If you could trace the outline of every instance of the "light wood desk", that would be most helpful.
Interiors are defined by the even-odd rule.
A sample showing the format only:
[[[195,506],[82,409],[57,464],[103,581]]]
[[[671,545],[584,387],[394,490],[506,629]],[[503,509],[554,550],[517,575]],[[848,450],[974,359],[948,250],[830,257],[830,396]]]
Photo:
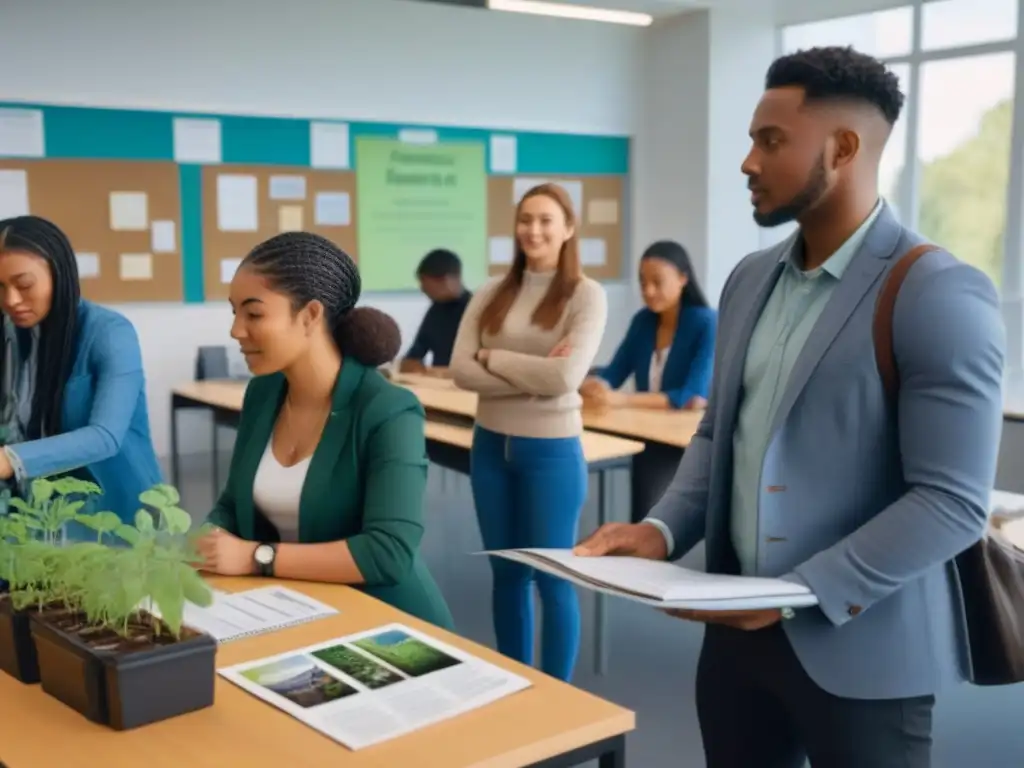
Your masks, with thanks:
[[[347,749],[218,676],[214,707],[133,730],[118,732],[96,725],[41,691],[40,685],[26,686],[0,672],[0,701],[4,702],[0,725],[0,762],[8,768],[36,768],[67,765],[76,768],[181,768],[209,768],[283,766],[290,768],[395,768],[406,766],[421,768],[518,768],[522,766],[561,768],[599,759],[601,768],[625,767],[625,734],[635,729],[634,713],[506,658],[482,646],[418,620],[345,586],[290,582],[289,586],[340,609],[338,615],[286,630],[224,644],[217,651],[218,668],[251,661],[393,622],[403,623],[531,680],[534,686],[483,708],[358,752]],[[256,579],[211,579],[218,588],[235,591],[256,586]]]

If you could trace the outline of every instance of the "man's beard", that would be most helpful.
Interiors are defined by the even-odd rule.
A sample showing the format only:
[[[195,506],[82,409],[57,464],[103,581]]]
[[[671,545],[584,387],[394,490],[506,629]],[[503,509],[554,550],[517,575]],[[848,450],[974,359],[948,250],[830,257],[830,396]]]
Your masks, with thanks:
[[[827,191],[827,183],[825,167],[824,153],[822,153],[816,165],[812,170],[806,185],[788,204],[779,207],[765,213],[760,213],[755,209],[753,216],[755,221],[759,226],[767,228],[775,227],[798,219],[820,201]]]

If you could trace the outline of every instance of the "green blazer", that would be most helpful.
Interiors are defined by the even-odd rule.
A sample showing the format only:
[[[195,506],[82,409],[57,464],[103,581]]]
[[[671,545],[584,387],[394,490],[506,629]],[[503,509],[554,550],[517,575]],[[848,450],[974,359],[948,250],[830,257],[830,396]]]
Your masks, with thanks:
[[[356,587],[399,609],[443,628],[454,627],[447,604],[418,553],[423,531],[423,511],[428,461],[424,433],[425,412],[414,394],[387,381],[379,372],[347,357],[343,364],[334,390],[332,410],[309,465],[300,500],[298,543],[320,543],[345,540],[366,584]],[[208,521],[248,541],[279,542],[278,530],[253,504],[254,479],[288,388],[283,374],[274,374],[251,379],[246,392],[227,484]]]

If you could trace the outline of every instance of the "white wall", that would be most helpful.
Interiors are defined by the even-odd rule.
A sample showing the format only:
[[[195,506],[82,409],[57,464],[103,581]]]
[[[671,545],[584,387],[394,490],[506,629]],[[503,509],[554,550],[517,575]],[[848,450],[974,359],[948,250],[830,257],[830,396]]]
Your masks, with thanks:
[[[645,35],[639,119],[633,155],[635,207],[634,249],[637,253],[653,239],[670,238],[678,240],[690,251],[697,273],[711,302],[716,303],[727,276],[740,259],[761,247],[760,230],[753,222],[748,190],[739,166],[749,149],[748,127],[753,110],[763,90],[764,75],[774,55],[775,27],[769,12],[754,9],[743,12],[728,9],[694,12],[656,22]]]
[[[0,99],[104,106],[341,118],[603,134],[632,134],[637,129],[635,100],[643,32],[634,28],[473,10],[399,0],[295,0],[286,6],[278,0],[182,0],[160,3],[143,0],[18,0],[4,3],[0,16],[4,40]],[[139,330],[145,362],[154,439],[159,453],[168,452],[168,394],[174,383],[191,378],[197,346],[229,343],[230,311],[224,303],[204,305],[119,305]],[[638,302],[629,281],[609,286],[610,320],[601,354],[604,359],[613,350]],[[406,295],[366,296],[367,301],[395,315],[409,341],[427,305],[422,297]],[[183,450],[208,449],[209,431],[202,423],[182,418]]]

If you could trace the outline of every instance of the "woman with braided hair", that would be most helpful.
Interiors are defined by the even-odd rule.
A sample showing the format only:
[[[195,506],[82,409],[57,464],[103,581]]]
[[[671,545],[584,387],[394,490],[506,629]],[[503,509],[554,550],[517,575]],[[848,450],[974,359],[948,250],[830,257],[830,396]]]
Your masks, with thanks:
[[[134,327],[123,315],[81,299],[76,257],[68,238],[55,224],[36,216],[21,216],[0,221],[0,307],[3,311],[0,349],[0,481],[15,495],[24,495],[29,479],[71,472],[97,482],[102,491],[96,509],[111,510],[128,522],[139,508],[139,494],[162,480],[151,438],[140,347]]]
[[[244,259],[231,282],[230,299],[235,318],[231,330],[254,376],[246,391],[228,482],[209,519],[216,528],[199,543],[206,570],[223,575],[256,575],[351,585],[412,615],[446,628],[453,626],[448,607],[420,556],[427,464],[423,409],[414,394],[387,381],[376,368],[397,357],[401,334],[393,318],[379,311],[356,306],[361,290],[360,274],[351,258],[327,239],[306,232],[288,232],[261,243]]]

